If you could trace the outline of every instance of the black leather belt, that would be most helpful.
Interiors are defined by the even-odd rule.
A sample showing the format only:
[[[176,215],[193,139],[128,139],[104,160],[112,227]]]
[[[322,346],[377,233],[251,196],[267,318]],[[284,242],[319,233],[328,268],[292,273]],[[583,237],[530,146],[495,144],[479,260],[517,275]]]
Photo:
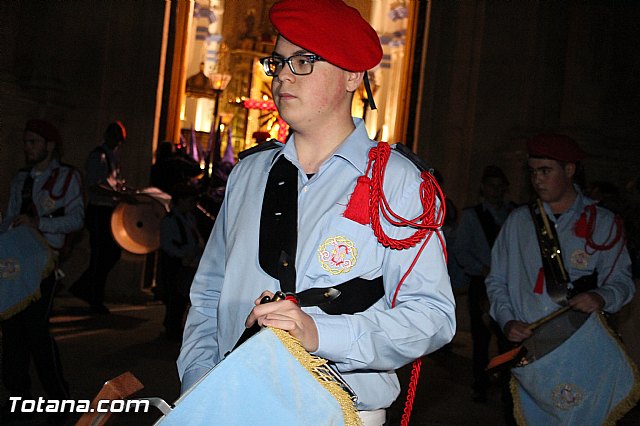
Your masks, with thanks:
[[[372,280],[368,280],[361,278],[356,278],[341,284],[332,287],[320,288],[311,288],[295,294],[299,301],[299,305],[303,307],[313,306],[317,306],[326,313],[334,315],[339,314],[352,314],[364,311],[378,301],[384,294],[384,289],[382,276]]]

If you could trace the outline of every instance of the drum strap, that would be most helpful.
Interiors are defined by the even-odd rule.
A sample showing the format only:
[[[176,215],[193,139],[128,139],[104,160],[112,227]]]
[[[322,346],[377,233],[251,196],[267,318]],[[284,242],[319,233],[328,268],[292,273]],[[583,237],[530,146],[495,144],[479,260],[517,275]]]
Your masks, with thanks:
[[[281,289],[284,293],[295,293],[296,272],[295,267],[295,256],[297,247],[298,185],[298,169],[282,155],[272,167],[266,185],[261,213],[259,251],[259,261],[261,268],[271,276],[279,280]],[[383,278],[379,277],[372,280],[356,278],[335,286],[326,288],[312,288],[297,294],[301,306],[317,306],[328,314],[350,314],[366,310],[384,295]]]
[[[489,247],[493,247],[495,241],[500,230],[500,226],[495,221],[491,213],[483,208],[483,203],[476,205],[474,209],[482,227],[484,234],[489,245]]]
[[[20,212],[22,214],[26,214],[31,213],[35,211],[35,207],[32,196],[33,190],[34,180],[30,173],[28,173],[23,185],[21,192],[21,199],[22,197]]]
[[[279,279],[282,292],[295,293],[296,272],[295,267],[295,258],[297,246],[298,187],[298,169],[282,155],[272,167],[266,184],[262,207],[260,223],[259,250],[259,262],[262,269],[274,278]]]
[[[562,261],[562,257],[560,246],[555,227],[551,226],[545,227],[545,219],[541,216],[546,214],[543,209],[537,207],[537,203],[529,204],[529,208],[535,227],[542,259],[547,292],[554,302],[563,306],[567,304],[567,300],[568,286],[570,285],[569,276],[564,267]]]

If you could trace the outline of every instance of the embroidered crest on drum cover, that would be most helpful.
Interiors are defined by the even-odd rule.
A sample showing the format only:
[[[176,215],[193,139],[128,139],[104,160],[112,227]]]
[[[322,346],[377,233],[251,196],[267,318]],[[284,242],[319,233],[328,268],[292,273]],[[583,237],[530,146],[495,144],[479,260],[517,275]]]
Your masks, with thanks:
[[[0,259],[0,278],[5,279],[11,279],[19,275],[20,271],[20,264],[18,260],[9,258],[10,259]]]
[[[581,249],[576,249],[570,256],[570,261],[573,267],[577,269],[583,270],[587,268],[589,264],[589,259],[590,257],[588,253]]]
[[[555,387],[552,392],[552,399],[556,407],[562,410],[569,410],[581,404],[584,398],[583,392],[577,385],[565,383],[566,384],[560,384]]]
[[[333,275],[343,274],[348,272],[355,266],[358,254],[358,250],[355,246],[354,242],[342,236],[335,236],[326,239],[322,245],[318,248],[318,258],[321,264],[322,268]]]

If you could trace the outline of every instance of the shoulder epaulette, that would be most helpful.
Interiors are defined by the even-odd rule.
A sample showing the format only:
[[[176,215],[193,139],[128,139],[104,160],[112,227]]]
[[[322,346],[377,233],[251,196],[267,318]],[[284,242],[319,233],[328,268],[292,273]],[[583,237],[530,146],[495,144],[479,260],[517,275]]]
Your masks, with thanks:
[[[433,175],[434,168],[429,166],[425,161],[409,149],[408,147],[401,143],[397,143],[391,146],[398,152],[408,159],[421,171],[427,171]]]
[[[273,149],[278,148],[283,146],[283,144],[274,139],[273,139],[243,151],[238,154],[238,159],[243,159],[246,157],[255,153]]]
[[[78,167],[77,167],[73,165],[68,163],[60,162],[60,166],[66,168],[70,169],[72,172],[79,171]]]

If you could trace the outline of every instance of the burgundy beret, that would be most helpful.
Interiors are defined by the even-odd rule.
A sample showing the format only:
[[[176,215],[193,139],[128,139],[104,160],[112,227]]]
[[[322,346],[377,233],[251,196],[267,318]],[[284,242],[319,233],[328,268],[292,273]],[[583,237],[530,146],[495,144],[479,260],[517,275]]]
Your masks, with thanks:
[[[283,0],[274,4],[270,11],[270,20],[280,34],[289,41],[311,52],[320,56],[332,64],[349,71],[366,71],[378,65],[382,58],[383,51],[377,33],[355,8],[348,6],[341,0]]]
[[[586,154],[579,146],[575,140],[566,135],[552,134],[540,134],[528,140],[527,145],[528,152],[530,157],[548,158],[560,161],[569,162],[576,162],[585,158]]]
[[[62,143],[62,139],[58,130],[54,125],[46,121],[37,119],[31,119],[27,121],[24,130],[37,134],[43,138],[47,141],[52,141],[59,145]]]

